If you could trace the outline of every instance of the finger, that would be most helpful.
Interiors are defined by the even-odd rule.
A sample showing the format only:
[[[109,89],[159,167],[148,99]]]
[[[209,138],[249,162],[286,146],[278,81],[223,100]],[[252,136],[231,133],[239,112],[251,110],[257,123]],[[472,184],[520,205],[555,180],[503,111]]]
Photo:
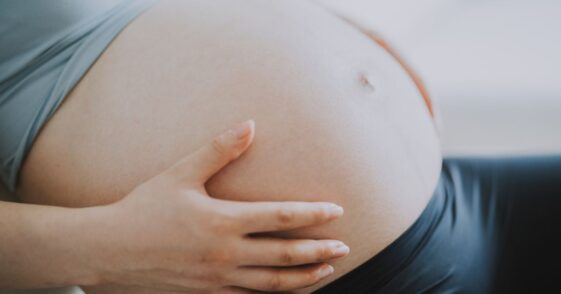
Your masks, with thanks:
[[[324,278],[333,273],[333,266],[326,264],[316,264],[304,266],[285,268],[281,268],[249,267],[241,268],[233,272],[230,281],[233,281],[234,285],[244,288],[261,291],[271,292],[296,290],[316,284]]]
[[[240,254],[240,265],[251,266],[292,266],[324,262],[345,256],[349,254],[350,250],[343,242],[336,240],[293,240],[269,238],[246,238],[244,245],[242,246],[243,250]]]
[[[228,207],[231,214],[235,210],[241,226],[243,233],[253,233],[279,231],[289,230],[307,226],[318,225],[325,223],[340,217],[343,215],[343,208],[333,203],[321,202],[242,202],[228,201]]]
[[[245,289],[240,287],[224,287],[218,291],[218,294],[254,294],[263,293],[263,292]]]
[[[253,120],[248,120],[214,138],[211,142],[202,147],[198,150],[183,159],[170,168],[170,171],[183,180],[198,184],[204,184],[209,178],[220,170],[247,150],[253,139],[255,130],[255,125]]]

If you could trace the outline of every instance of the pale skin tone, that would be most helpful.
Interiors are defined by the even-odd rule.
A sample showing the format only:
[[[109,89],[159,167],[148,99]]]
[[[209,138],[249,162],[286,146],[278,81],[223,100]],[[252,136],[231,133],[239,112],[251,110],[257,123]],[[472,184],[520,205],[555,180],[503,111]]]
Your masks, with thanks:
[[[272,232],[261,236],[344,241],[353,251],[345,257],[328,261],[336,271],[312,286],[291,291],[295,293],[309,293],[339,278],[375,255],[397,238],[414,222],[426,205],[436,184],[440,170],[440,156],[435,128],[421,91],[405,68],[377,42],[351,24],[307,1],[218,0],[212,1],[199,0],[183,1],[163,0],[131,23],[111,44],[44,127],[22,167],[18,191],[23,202],[71,207],[106,205],[126,197],[135,187],[158,174],[223,131],[225,127],[248,118],[254,118],[258,126],[253,146],[239,158],[211,178],[205,186],[212,197],[224,200],[253,201],[304,201],[337,203],[345,208],[345,215],[336,221],[285,231]],[[88,294],[107,293],[165,293],[160,290],[119,287],[115,283],[82,287]],[[165,196],[155,196],[163,203]]]
[[[0,232],[3,240],[0,244],[0,288],[37,287],[48,287],[78,284],[83,285],[114,284],[193,293],[253,293],[257,291],[286,291],[313,285],[334,271],[327,261],[347,255],[350,249],[341,241],[303,239],[295,240],[254,237],[254,233],[287,230],[322,224],[339,218],[344,210],[335,204],[323,202],[312,203],[296,202],[262,202],[246,203],[210,198],[205,189],[206,181],[231,161],[240,156],[250,145],[254,136],[254,122],[248,121],[226,132],[163,172],[140,185],[124,198],[114,204],[88,208],[68,208],[0,202]]]

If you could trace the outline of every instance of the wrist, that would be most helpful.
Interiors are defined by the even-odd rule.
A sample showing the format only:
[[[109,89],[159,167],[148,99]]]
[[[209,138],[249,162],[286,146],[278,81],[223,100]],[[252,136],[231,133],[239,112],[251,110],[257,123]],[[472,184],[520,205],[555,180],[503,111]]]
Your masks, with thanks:
[[[46,288],[73,285],[92,285],[99,282],[100,274],[100,251],[95,241],[104,237],[98,231],[99,223],[110,223],[103,220],[105,208],[68,208],[29,204],[9,203],[0,201],[0,214],[3,218],[0,222],[0,235],[2,240],[0,244],[0,288]]]
[[[58,264],[56,269],[62,278],[57,284],[65,285],[95,285],[100,283],[102,272],[101,263],[103,251],[98,248],[98,242],[105,237],[103,228],[105,207],[90,207],[88,208],[60,208],[58,212],[44,222],[40,231],[43,232],[42,237],[38,244],[52,245],[51,251],[53,256],[57,256]]]

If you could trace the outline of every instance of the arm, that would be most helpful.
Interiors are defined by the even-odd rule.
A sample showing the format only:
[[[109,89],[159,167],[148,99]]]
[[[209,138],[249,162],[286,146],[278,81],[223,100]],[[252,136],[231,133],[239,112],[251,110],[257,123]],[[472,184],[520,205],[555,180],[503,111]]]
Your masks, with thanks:
[[[51,287],[55,286],[113,284],[177,291],[215,291],[222,290],[226,293],[240,293],[240,289],[268,291],[282,291],[303,288],[314,284],[333,272],[333,268],[325,262],[346,255],[350,251],[343,243],[336,240],[297,240],[256,237],[257,233],[289,230],[328,222],[342,216],[342,208],[330,203],[266,202],[235,202],[209,197],[204,186],[208,179],[233,160],[240,156],[251,144],[254,134],[253,124],[247,122],[233,130],[226,132],[167,170],[140,185],[123,199],[110,205],[75,209],[0,202],[0,234],[3,240],[0,244],[0,287]]]
[[[81,250],[87,247],[85,233],[99,236],[98,232],[92,231],[86,225],[97,222],[92,208],[75,209],[35,205],[14,203],[0,201],[0,240],[0,288],[39,287],[48,287],[92,283],[96,277],[90,268],[87,258],[92,258],[91,254],[82,254]]]

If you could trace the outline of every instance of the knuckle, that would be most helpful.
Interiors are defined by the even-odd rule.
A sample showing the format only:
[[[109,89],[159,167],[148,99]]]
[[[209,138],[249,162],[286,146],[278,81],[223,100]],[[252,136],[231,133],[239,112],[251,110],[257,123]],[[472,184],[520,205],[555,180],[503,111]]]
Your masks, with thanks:
[[[277,273],[278,274],[273,274],[269,279],[266,286],[266,289],[270,291],[277,291],[281,289],[283,282],[281,275]]]
[[[282,263],[286,265],[292,264],[294,260],[294,254],[292,250],[288,249],[286,249],[281,253],[280,258],[281,263]]]
[[[323,261],[332,257],[333,253],[331,248],[327,246],[323,246],[319,248],[316,253],[316,261]]]
[[[329,213],[326,209],[322,209],[315,212],[314,211],[313,217],[315,222],[320,222],[324,221],[324,220],[329,218]]]
[[[296,216],[295,212],[289,209],[285,208],[279,208],[277,212],[277,217],[278,221],[282,224],[288,224],[294,222]]]
[[[231,207],[226,205],[222,206],[223,205],[215,205],[214,210],[217,216],[221,220],[218,220],[219,224],[218,225],[224,230],[231,233],[231,232],[242,229],[242,226],[246,225],[245,216],[241,214],[235,209]]]
[[[321,276],[319,271],[317,270],[313,270],[315,271],[308,272],[306,281],[311,285],[312,284],[314,284],[320,281],[321,280]]]
[[[223,141],[221,136],[214,138],[211,143],[212,149],[220,156],[227,156],[229,155],[228,148],[224,142]]]

